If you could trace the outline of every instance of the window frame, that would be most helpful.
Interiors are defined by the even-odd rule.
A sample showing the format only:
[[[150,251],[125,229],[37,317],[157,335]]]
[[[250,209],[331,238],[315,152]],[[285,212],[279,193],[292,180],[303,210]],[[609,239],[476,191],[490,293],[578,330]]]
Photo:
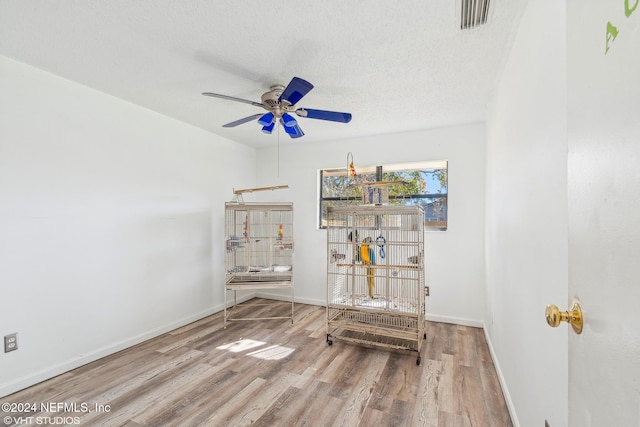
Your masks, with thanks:
[[[446,176],[446,184],[444,193],[424,193],[399,196],[389,195],[389,201],[394,200],[411,199],[415,200],[436,199],[444,200],[445,212],[444,221],[438,221],[436,225],[430,225],[425,213],[425,218],[424,225],[426,230],[431,231],[446,231],[448,228],[448,194],[449,181],[448,172],[448,160],[440,160],[438,161],[427,161],[407,163],[370,166],[357,168],[358,175],[362,175],[361,170],[366,174],[375,171],[375,181],[383,181],[384,173],[400,172],[445,170]],[[333,175],[339,175],[348,176],[348,172],[346,168],[327,168],[318,170],[318,220],[317,224],[319,229],[326,229],[327,225],[323,225],[323,202],[332,201],[351,201],[360,204],[362,203],[362,195],[332,197],[323,197],[324,174],[331,171]]]

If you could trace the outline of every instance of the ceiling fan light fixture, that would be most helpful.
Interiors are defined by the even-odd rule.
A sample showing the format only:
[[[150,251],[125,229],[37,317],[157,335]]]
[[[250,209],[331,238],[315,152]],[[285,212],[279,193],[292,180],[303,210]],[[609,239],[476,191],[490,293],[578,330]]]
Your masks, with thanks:
[[[275,121],[267,125],[266,125],[262,127],[262,131],[265,133],[270,134],[272,133],[275,125]]]
[[[296,123],[292,126],[284,126],[284,122],[281,117],[280,121],[283,125],[283,127],[286,133],[292,138],[298,138],[304,136],[304,133],[297,123]]]
[[[268,126],[274,124],[275,120],[274,121],[275,117],[274,114],[270,112],[263,114],[258,120],[258,123],[263,126]],[[273,129],[273,125],[271,128]]]
[[[282,116],[282,122],[285,127],[292,127],[296,125],[297,123],[294,117],[287,113],[284,113]]]

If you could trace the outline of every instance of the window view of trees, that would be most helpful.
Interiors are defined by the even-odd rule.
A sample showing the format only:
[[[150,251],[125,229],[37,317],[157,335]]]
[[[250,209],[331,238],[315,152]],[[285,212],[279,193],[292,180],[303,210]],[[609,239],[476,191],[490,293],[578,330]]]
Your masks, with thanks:
[[[392,205],[422,205],[425,212],[425,226],[432,229],[446,230],[447,224],[448,169],[446,160],[437,162],[425,162],[406,164],[356,168],[356,177],[350,177],[346,169],[328,169],[320,171],[320,195],[319,224],[322,229],[326,227],[326,213],[329,206],[359,205],[363,203],[363,189],[367,188],[367,183],[373,183],[377,186],[381,186],[388,195],[388,203]]]

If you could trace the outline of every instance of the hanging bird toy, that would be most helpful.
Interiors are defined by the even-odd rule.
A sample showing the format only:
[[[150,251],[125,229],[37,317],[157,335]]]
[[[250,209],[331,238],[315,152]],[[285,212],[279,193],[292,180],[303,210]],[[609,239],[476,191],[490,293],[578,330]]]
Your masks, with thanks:
[[[353,161],[353,156],[351,152],[350,151],[347,155],[348,173],[348,177],[350,178],[354,178],[357,176],[355,168]]]

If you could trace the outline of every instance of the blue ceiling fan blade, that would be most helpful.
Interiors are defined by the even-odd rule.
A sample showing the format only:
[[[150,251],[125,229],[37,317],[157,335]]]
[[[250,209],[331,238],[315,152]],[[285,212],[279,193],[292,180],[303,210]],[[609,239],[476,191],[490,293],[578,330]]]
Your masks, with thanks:
[[[275,121],[274,121],[268,125],[263,126],[262,129],[263,132],[269,134],[271,134],[273,130],[275,125]]]
[[[275,118],[274,114],[270,112],[263,114],[258,120],[258,123],[263,126],[267,126],[273,123]]]
[[[285,127],[292,127],[296,125],[298,123],[297,122],[294,117],[287,113],[283,113],[281,118],[282,122]]]
[[[278,102],[284,100],[288,101],[292,105],[294,105],[311,90],[314,86],[307,81],[297,77],[294,77],[279,97]]]
[[[239,125],[245,123],[255,120],[262,116],[261,112],[260,114],[257,114],[240,119],[233,122],[228,123],[222,126],[225,127],[234,127]]]
[[[348,123],[351,121],[352,115],[349,113],[329,111],[310,109],[302,108],[295,111],[297,115],[301,117],[305,117],[314,119],[318,119],[337,122]]]
[[[283,127],[286,133],[292,138],[298,138],[304,136],[304,134],[300,127],[299,127],[297,123],[293,126],[284,126],[284,122],[281,118],[280,121],[283,125]]]

